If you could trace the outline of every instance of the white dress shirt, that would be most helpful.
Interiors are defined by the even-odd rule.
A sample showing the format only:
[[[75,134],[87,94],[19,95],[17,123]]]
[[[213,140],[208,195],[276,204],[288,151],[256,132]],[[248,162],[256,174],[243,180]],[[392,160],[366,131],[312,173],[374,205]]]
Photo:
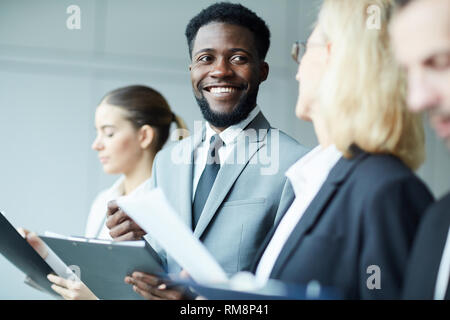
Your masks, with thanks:
[[[220,163],[221,167],[235,147],[238,136],[242,133],[245,128],[257,115],[260,111],[260,107],[256,106],[255,107],[244,120],[227,128],[219,134],[220,137],[224,143],[224,146],[218,149]],[[194,199],[196,189],[202,173],[206,165],[208,151],[210,146],[210,138],[217,133],[211,128],[210,123],[206,123],[206,132],[205,137],[198,145],[194,151],[193,185],[192,200]]]
[[[106,240],[113,240],[109,234],[109,230],[106,226],[105,222],[106,222],[107,205],[109,201],[114,200],[124,195],[125,191],[124,181],[126,177],[121,176],[111,187],[99,193],[95,199],[91,207],[86,226],[85,233],[85,238],[96,238]],[[144,188],[150,183],[150,179],[148,179],[131,192],[130,194],[133,194]]]
[[[295,198],[292,204],[282,219],[261,258],[256,271],[256,277],[259,282],[263,283],[268,280],[276,261],[286,242],[308,207],[322,186],[331,170],[342,156],[342,153],[333,145],[323,148],[319,145],[291,166],[286,173],[294,189]]]

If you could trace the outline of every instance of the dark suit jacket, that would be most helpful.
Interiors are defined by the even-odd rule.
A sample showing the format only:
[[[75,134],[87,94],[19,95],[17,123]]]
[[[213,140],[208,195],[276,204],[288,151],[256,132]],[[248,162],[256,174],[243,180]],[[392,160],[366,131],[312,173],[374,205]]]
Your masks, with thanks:
[[[450,193],[439,201],[430,206],[425,215],[420,225],[419,230],[415,239],[408,267],[408,271],[406,275],[403,296],[406,299],[433,299],[437,275],[448,233],[450,224]],[[445,298],[450,300],[450,286],[448,285]]]
[[[406,268],[408,255],[421,215],[433,199],[429,191],[419,178],[397,158],[387,155],[373,155],[357,150],[351,159],[341,158],[331,171],[323,185],[286,242],[272,270],[271,278],[301,284],[316,280],[323,286],[330,286],[339,290],[342,297],[346,299],[400,299],[403,278]],[[372,265],[379,266],[381,273],[381,289],[368,289],[366,282],[373,273],[366,270]],[[268,244],[272,231],[263,247]],[[260,250],[257,262],[264,251]]]

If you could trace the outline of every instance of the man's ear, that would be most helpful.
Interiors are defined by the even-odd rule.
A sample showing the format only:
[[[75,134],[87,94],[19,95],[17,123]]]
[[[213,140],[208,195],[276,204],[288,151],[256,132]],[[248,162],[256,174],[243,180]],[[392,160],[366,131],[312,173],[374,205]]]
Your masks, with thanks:
[[[139,130],[139,142],[142,149],[147,149],[152,143],[155,138],[155,129],[153,128],[149,125],[143,125]]]
[[[263,61],[260,64],[260,82],[262,82],[266,80],[268,76],[269,72],[269,66],[267,62]]]
[[[189,71],[193,70],[192,69],[192,64],[190,64],[189,67]]]

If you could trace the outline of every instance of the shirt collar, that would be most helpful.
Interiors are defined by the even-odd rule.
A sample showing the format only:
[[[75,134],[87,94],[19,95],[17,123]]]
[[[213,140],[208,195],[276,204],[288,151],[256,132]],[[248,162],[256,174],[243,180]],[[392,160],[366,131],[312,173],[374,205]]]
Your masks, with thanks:
[[[123,195],[125,191],[124,183],[125,179],[125,175],[121,175],[117,181],[110,187],[109,191],[112,197],[119,197]]]
[[[302,193],[305,185],[321,185],[326,179],[331,170],[342,156],[342,153],[333,145],[324,148],[320,145],[311,150],[308,154],[301,158],[289,168],[286,174],[294,188],[294,192],[297,196]]]
[[[238,136],[247,126],[259,113],[260,109],[258,105],[256,105],[246,118],[240,122],[227,128],[219,134],[220,137],[225,144],[226,145],[232,144]],[[206,132],[204,141],[210,141],[211,137],[217,133],[211,128],[210,123],[206,123]]]
[[[110,189],[111,196],[115,198],[123,196],[125,193],[125,177],[126,176],[122,175],[120,177],[113,185]],[[139,193],[146,190],[150,189],[151,181],[151,176],[150,178],[144,181],[131,192],[130,195],[135,193]]]

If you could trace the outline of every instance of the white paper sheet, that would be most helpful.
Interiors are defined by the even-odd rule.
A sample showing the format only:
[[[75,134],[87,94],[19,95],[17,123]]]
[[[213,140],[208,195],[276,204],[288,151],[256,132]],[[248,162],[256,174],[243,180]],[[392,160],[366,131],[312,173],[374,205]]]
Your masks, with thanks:
[[[124,210],[134,221],[166,250],[182,268],[186,270],[195,281],[201,284],[208,284],[222,282],[226,282],[228,279],[225,272],[199,240],[194,236],[192,231],[185,225],[168,202],[162,190],[157,188],[117,199],[118,206]]]

